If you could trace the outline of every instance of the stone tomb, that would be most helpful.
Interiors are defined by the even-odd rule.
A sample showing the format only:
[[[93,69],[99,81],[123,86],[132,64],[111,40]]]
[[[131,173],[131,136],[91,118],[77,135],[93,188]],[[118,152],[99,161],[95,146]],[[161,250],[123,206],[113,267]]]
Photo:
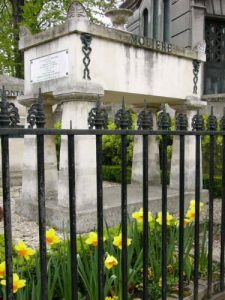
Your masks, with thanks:
[[[155,47],[160,43],[146,38],[144,43],[137,44],[133,35],[125,31],[93,24],[89,22],[85,11],[82,5],[78,3],[73,3],[70,8],[65,23],[32,36],[28,29],[22,28],[20,38],[20,49],[24,50],[25,60],[25,85],[24,96],[20,96],[20,103],[28,107],[37,100],[38,88],[42,89],[44,101],[44,108],[47,119],[46,127],[53,127],[53,106],[61,104],[62,110],[62,128],[70,128],[71,124],[73,129],[87,129],[88,114],[99,96],[104,104],[119,103],[124,95],[127,106],[131,104],[136,112],[142,110],[145,98],[150,109],[156,112],[160,109],[160,103],[167,103],[172,107],[187,106],[194,114],[197,107],[201,106],[200,93],[193,95],[193,60],[205,61],[205,54],[174,46],[168,47]],[[94,136],[75,136],[76,200],[78,216],[78,231],[86,231],[96,226],[96,149]],[[58,227],[62,227],[62,223],[68,221],[68,209],[69,205],[68,188],[68,167],[67,138],[63,136],[61,144],[59,172],[57,168],[54,137],[45,137],[45,145],[46,199],[47,221]],[[23,208],[18,201],[17,211],[26,216],[37,218],[37,177],[36,144],[35,137],[26,136],[25,140],[22,196]],[[150,207],[153,211],[160,208],[161,195],[159,174],[160,174],[157,142],[155,138],[150,138],[149,162],[150,166],[149,178],[150,190],[149,195]],[[132,184],[128,189],[128,196],[129,210],[141,205],[142,197],[141,187],[142,179],[142,162],[141,137],[135,137],[134,160],[132,172]],[[120,214],[120,193],[118,185],[106,185],[104,191],[105,215],[110,217],[109,222],[119,222]],[[168,207],[174,209],[178,202],[178,179],[175,185],[169,191]],[[187,200],[193,197],[194,185],[190,184],[186,196]],[[186,173],[194,177],[192,165],[186,164]],[[194,139],[187,140],[189,152],[193,147]],[[197,87],[201,92],[201,69],[200,69]],[[179,161],[175,160],[176,166]]]
[[[20,116],[20,122],[18,125],[24,126],[25,122],[26,115],[26,111],[25,107],[18,103],[17,98],[23,96],[24,92],[24,80],[16,78],[3,75],[0,75],[0,98],[2,94],[2,87],[5,86],[7,101],[14,104],[18,109]],[[9,151],[10,157],[9,155],[10,163],[10,180],[11,186],[22,186],[22,179],[23,159],[22,159],[24,151],[24,145],[23,138],[11,138],[9,141]],[[0,165],[0,177],[2,177],[1,175],[2,169]],[[2,180],[0,179],[0,185],[2,185]],[[1,149],[0,151],[0,157],[1,155]],[[0,159],[0,164],[2,160]]]

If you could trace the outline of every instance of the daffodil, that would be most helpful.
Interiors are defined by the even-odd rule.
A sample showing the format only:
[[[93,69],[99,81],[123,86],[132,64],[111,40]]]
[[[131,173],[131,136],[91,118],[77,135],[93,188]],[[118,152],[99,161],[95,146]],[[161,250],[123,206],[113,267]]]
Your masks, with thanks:
[[[25,287],[26,283],[26,280],[19,279],[19,276],[15,273],[13,273],[13,293],[17,293],[15,292],[19,291],[17,290],[22,288]],[[1,280],[1,285],[6,286],[6,280]]]
[[[190,219],[186,218],[184,220],[184,226],[188,225],[190,223]],[[176,220],[175,223],[175,224],[178,228],[180,224],[180,220]]]
[[[121,251],[122,247],[122,234],[118,234],[120,235],[114,237],[113,244],[113,245],[117,246]],[[128,238],[127,241],[127,246],[130,246],[132,241],[132,239]]]
[[[31,255],[32,257],[35,253],[36,252],[32,249],[26,246],[26,245],[23,241],[19,241],[17,245],[15,245],[15,249],[17,252],[19,256],[23,257],[27,260],[31,259],[30,258]]]
[[[186,218],[190,220],[190,221],[194,221],[195,219],[195,204],[196,204],[195,200],[191,200],[190,202],[189,209],[186,214]],[[201,213],[204,204],[203,202],[199,202],[199,210]]]
[[[118,265],[118,261],[117,260],[114,256],[108,255],[107,256],[104,263],[106,268],[109,269],[110,269],[114,266]]]
[[[86,244],[96,247],[98,246],[98,236],[96,232],[90,232],[87,239],[85,241]],[[103,241],[107,240],[105,239],[107,238],[103,237]]]
[[[46,231],[46,241],[48,245],[53,245],[59,243],[60,240],[54,229],[50,229]]]
[[[105,296],[105,300],[118,300],[120,299],[116,296],[111,297],[107,296],[106,298]]]
[[[5,262],[2,262],[0,265],[0,278],[4,278],[5,277],[6,267]]]
[[[190,209],[195,209],[195,205],[196,201],[195,200],[191,200],[189,206]],[[200,212],[201,212],[204,205],[204,203],[200,201],[199,204],[199,208]]]
[[[170,224],[174,221],[174,217],[170,214],[168,213],[170,212],[167,212],[166,219],[167,225],[172,225]],[[160,224],[161,226],[162,224],[162,212],[159,212],[158,214],[158,218],[157,216],[156,222]]]
[[[190,221],[194,221],[195,219],[195,209],[193,208],[191,209],[189,209],[186,214],[186,218],[190,220]]]
[[[136,212],[132,213],[132,218],[134,219],[139,223],[143,223],[143,214],[144,216],[143,210],[141,207],[140,210]],[[152,213],[150,212],[148,212],[148,222],[152,222],[153,220]]]
[[[86,244],[91,245],[95,247],[98,245],[98,237],[96,232],[90,232],[88,237],[85,242]]]

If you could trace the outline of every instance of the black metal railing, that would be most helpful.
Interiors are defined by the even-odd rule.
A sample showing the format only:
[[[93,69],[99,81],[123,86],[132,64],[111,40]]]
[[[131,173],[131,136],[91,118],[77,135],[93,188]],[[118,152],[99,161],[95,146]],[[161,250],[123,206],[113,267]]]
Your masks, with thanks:
[[[184,299],[184,267],[183,263],[184,251],[184,234],[185,172],[185,139],[188,135],[196,138],[195,167],[195,207],[194,274],[193,278],[194,284],[194,299],[198,300],[199,260],[199,244],[200,226],[199,215],[201,178],[200,173],[201,137],[206,135],[210,137],[210,159],[209,175],[210,179],[209,202],[208,247],[208,297],[212,297],[213,237],[213,209],[214,153],[215,136],[221,135],[223,139],[222,146],[222,182],[225,182],[225,111],[220,123],[220,131],[217,130],[217,121],[212,111],[207,123],[207,128],[205,129],[203,117],[199,112],[195,115],[192,121],[192,130],[188,130],[187,118],[184,112],[177,113],[174,132],[170,130],[171,122],[169,114],[163,109],[158,117],[158,130],[153,130],[152,114],[147,110],[147,103],[138,117],[138,130],[131,130],[131,113],[126,109],[123,101],[122,107],[115,116],[116,130],[107,130],[107,114],[98,101],[96,107],[92,109],[89,115],[89,129],[85,130],[73,129],[44,129],[45,121],[41,91],[37,103],[30,108],[28,118],[31,128],[24,129],[15,127],[18,122],[14,123],[14,127],[10,127],[11,117],[4,90],[0,104],[0,128],[2,159],[2,174],[4,221],[5,252],[6,270],[6,300],[13,300],[12,255],[12,239],[10,187],[9,160],[9,138],[32,135],[37,137],[37,167],[38,189],[39,221],[40,262],[41,278],[41,300],[47,300],[47,263],[45,234],[46,228],[44,150],[44,137],[51,135],[64,135],[68,137],[68,166],[69,188],[69,203],[71,262],[71,283],[72,299],[78,299],[77,245],[76,240],[76,214],[75,173],[75,141],[77,136],[96,135],[96,165],[97,187],[97,205],[98,257],[98,300],[104,300],[104,268],[103,207],[104,200],[102,166],[103,155],[102,148],[102,136],[107,135],[120,135],[122,144],[121,151],[121,198],[122,242],[122,258],[121,262],[123,291],[121,300],[128,300],[127,229],[128,210],[127,206],[126,155],[127,135],[138,135],[143,137],[143,246],[143,292],[142,299],[149,299],[148,289],[149,281],[148,277],[149,245],[149,230],[148,215],[149,205],[148,201],[149,193],[148,168],[148,136],[162,136],[162,196],[162,238],[161,269],[162,283],[161,296],[163,300],[167,299],[167,156],[166,152],[168,136],[178,136],[180,140],[179,181],[179,243],[178,247],[179,255],[179,299]],[[223,184],[222,195],[221,233],[220,278],[220,291],[225,292],[224,280],[225,212],[225,186]]]

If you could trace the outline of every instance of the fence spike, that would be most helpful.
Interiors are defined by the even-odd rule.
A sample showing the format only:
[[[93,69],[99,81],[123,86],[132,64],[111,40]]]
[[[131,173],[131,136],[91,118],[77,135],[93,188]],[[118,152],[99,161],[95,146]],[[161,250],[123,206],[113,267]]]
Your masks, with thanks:
[[[157,120],[158,129],[161,130],[170,130],[171,126],[171,119],[169,113],[166,112],[166,109],[165,104],[162,104],[162,110],[159,114]]]
[[[147,103],[145,99],[144,104],[144,108],[138,115],[137,121],[137,125],[139,130],[144,129],[148,130],[146,129],[152,130],[153,128],[153,119],[152,114],[147,108]]]
[[[10,123],[10,115],[8,109],[7,97],[6,96],[5,86],[3,86],[2,89],[2,101],[0,103],[0,127],[9,127]]]
[[[197,109],[197,114],[193,116],[192,121],[192,130],[195,131],[200,131],[204,130],[204,121],[203,117],[200,113],[199,109]]]
[[[117,111],[115,115],[115,124],[117,129],[130,129],[132,126],[132,116],[130,111],[125,109],[125,103],[124,98],[123,96],[122,104],[122,108]]]
[[[217,119],[215,115],[214,117],[213,110],[213,106],[211,106],[211,113],[208,118],[207,121],[207,130],[211,131],[215,131],[217,128]]]
[[[188,121],[187,116],[184,112],[180,111],[176,116],[175,122],[175,126],[176,130],[181,130],[186,131],[188,128]]]
[[[101,107],[100,97],[98,94],[98,97],[96,101],[96,106],[90,110],[88,117],[88,123],[89,129],[107,129],[108,119],[108,115],[105,109]]]
[[[223,131],[225,131],[225,106],[224,108],[224,112],[222,118],[221,116],[220,125],[220,129]]]
[[[37,127],[38,128],[44,128],[45,122],[45,117],[43,105],[43,99],[41,91],[41,88],[39,88],[39,93],[37,103],[32,104],[28,111],[27,121],[29,124],[28,128],[33,128],[35,124]]]

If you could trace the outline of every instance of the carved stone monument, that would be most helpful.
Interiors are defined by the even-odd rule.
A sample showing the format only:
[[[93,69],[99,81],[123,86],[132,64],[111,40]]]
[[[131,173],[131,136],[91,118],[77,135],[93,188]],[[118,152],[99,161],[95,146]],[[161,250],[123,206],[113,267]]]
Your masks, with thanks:
[[[182,105],[193,91],[193,60],[203,61],[206,57],[197,52],[164,44],[158,41],[136,36],[124,31],[90,23],[85,10],[82,4],[75,2],[70,6],[65,23],[32,36],[28,30],[23,29],[20,38],[20,49],[24,50],[25,64],[25,83],[24,96],[20,97],[20,103],[28,108],[36,101],[39,88],[41,88],[44,100],[44,107],[46,118],[46,127],[53,127],[53,106],[60,105],[62,110],[62,128],[88,129],[88,114],[95,105],[96,100],[99,96],[102,102],[108,104],[120,103],[124,95],[127,106],[132,106],[138,111],[142,110],[145,98],[150,110],[155,114],[161,103],[167,103],[171,106],[176,105]],[[76,201],[78,216],[78,230],[86,231],[92,228],[96,223],[96,155],[95,151],[96,143],[94,136],[83,136],[75,135],[75,161]],[[46,202],[47,222],[62,228],[62,222],[68,220],[69,197],[68,190],[68,142],[66,136],[62,136],[60,154],[59,171],[57,167],[54,136],[45,137]],[[23,176],[23,210],[18,203],[17,211],[34,219],[37,215],[37,178],[36,141],[34,137],[26,136],[25,141]],[[141,186],[143,180],[142,173],[142,137],[135,137],[134,160],[132,174],[132,184],[128,187],[129,209],[142,205]],[[149,193],[154,196],[154,208],[158,207],[160,202],[160,175],[158,145],[156,138],[152,137],[149,140],[149,185],[153,190]],[[118,221],[120,209],[120,194],[119,187],[114,188],[104,188],[104,210],[105,216]],[[177,199],[179,194],[173,191],[170,198]],[[201,71],[196,86],[200,87],[201,81]],[[153,115],[154,123],[156,123],[156,115]]]
[[[2,95],[2,87],[5,87],[6,94],[8,102],[13,103],[18,108],[20,116],[20,121],[19,125],[23,126],[25,122],[26,110],[23,106],[18,103],[17,98],[24,94],[24,80],[8,76],[0,75],[0,98]],[[9,142],[10,166],[10,180],[11,186],[22,186],[22,172],[23,166],[22,162],[21,157],[23,157],[23,151],[24,147],[23,138],[10,138]],[[2,170],[0,165],[0,178]],[[2,181],[0,179],[0,185],[2,185]],[[0,155],[1,157],[1,150]],[[0,161],[1,163],[1,158]]]

